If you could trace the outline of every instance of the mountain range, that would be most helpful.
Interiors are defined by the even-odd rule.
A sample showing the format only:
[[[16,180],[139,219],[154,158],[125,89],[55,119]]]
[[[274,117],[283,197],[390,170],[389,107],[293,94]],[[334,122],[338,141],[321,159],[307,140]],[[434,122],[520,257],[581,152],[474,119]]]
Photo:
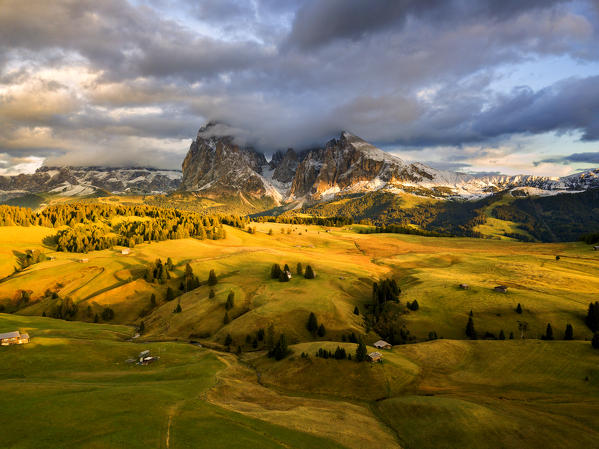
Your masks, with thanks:
[[[245,198],[270,198],[274,204],[295,207],[328,201],[343,195],[373,192],[406,193],[440,199],[479,199],[500,191],[518,190],[520,196],[543,196],[566,192],[579,192],[599,186],[599,168],[561,178],[526,175],[515,176],[497,175],[479,176],[435,169],[419,162],[407,162],[378,148],[349,132],[344,132],[320,147],[301,151],[290,149],[275,152],[269,162],[263,152],[252,147],[238,144],[234,137],[215,134],[216,124],[211,122],[201,128],[192,143],[182,165],[182,171],[144,168],[76,167],[41,167],[35,173],[12,176],[0,176],[0,202],[29,193],[47,193],[65,196],[87,196],[102,192],[114,194],[159,194],[180,191],[194,192],[201,196],[216,197],[227,195],[240,195]]]
[[[183,163],[182,189],[208,195],[218,195],[224,193],[237,193],[257,197],[269,196],[279,203],[298,202],[302,204],[329,200],[341,195],[378,191],[419,194],[438,198],[457,199],[477,199],[503,190],[522,189],[523,194],[548,195],[564,192],[578,192],[599,186],[599,169],[560,178],[527,175],[515,176],[495,175],[479,176],[435,169],[424,164],[407,162],[378,148],[349,132],[342,132],[338,138],[331,139],[323,147],[297,152],[292,149],[276,152],[270,161],[266,161],[264,154],[249,146],[239,146],[233,137],[215,135],[211,130],[215,125],[210,123],[200,129]]]

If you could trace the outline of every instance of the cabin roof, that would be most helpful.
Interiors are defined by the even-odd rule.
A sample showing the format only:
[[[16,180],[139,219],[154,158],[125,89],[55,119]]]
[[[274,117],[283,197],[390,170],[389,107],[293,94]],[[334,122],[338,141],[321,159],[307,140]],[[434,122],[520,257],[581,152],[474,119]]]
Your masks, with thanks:
[[[20,336],[20,332],[18,331],[11,331],[13,332],[1,333],[0,335],[0,339],[6,339],[15,338],[19,338]]]
[[[374,343],[375,348],[376,347],[381,346],[387,346],[387,345],[391,346],[390,343],[387,342],[383,340],[380,340]]]

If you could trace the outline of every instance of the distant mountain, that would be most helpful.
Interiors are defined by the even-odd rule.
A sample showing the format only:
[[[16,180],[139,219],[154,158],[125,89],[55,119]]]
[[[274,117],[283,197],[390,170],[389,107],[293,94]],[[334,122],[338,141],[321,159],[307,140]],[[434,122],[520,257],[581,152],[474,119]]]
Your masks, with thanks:
[[[98,167],[42,167],[32,174],[23,174],[15,176],[0,176],[0,200],[4,201],[8,199],[31,193],[52,193],[67,196],[86,196],[101,191],[117,194],[134,193],[144,194],[157,193],[166,193],[174,190],[179,187],[182,175],[181,171],[169,170],[161,170],[149,168],[120,168]]]
[[[262,153],[250,147],[238,146],[232,137],[215,135],[216,124],[210,123],[199,130],[197,137],[193,142],[183,164],[183,189],[210,195],[238,193],[248,196],[257,197],[269,196],[278,203],[312,203],[330,200],[341,195],[379,191],[398,193],[406,192],[422,196],[451,199],[472,199],[481,198],[499,191],[517,189],[520,195],[551,195],[556,193],[580,191],[599,186],[599,169],[561,178],[530,176],[481,176],[438,170],[420,163],[408,163],[397,157],[385,152],[356,136],[346,132],[326,143],[323,147],[297,153],[292,149],[276,152],[269,163]]]

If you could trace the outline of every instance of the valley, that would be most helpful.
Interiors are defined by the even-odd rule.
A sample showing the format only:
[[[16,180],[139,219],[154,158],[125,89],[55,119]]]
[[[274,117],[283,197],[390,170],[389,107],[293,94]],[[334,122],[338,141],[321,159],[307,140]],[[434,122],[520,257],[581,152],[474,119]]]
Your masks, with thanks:
[[[18,329],[31,335],[31,344],[0,348],[3,360],[2,419],[18,422],[5,437],[6,447],[38,447],[48,441],[62,441],[65,447],[199,447],[249,447],[360,447],[418,448],[579,447],[596,442],[599,405],[599,355],[589,344],[593,334],[584,322],[587,308],[599,295],[599,253],[583,242],[542,244],[513,241],[364,232],[368,225],[321,226],[251,221],[244,229],[225,225],[226,238],[215,240],[189,238],[138,243],[126,254],[120,245],[83,254],[57,251],[51,239],[57,229],[39,226],[1,226],[0,231],[2,258],[0,290],[0,333]],[[383,363],[317,357],[318,350],[333,351],[340,346],[355,359],[357,344],[350,341],[352,333],[364,339],[368,353],[378,350],[371,345],[382,337],[369,322],[373,282],[393,277],[401,290],[398,304],[390,303],[394,325],[408,332],[404,343],[382,351]],[[173,262],[165,280],[147,281],[147,269],[157,259]],[[47,259],[15,272],[19,255],[27,250],[39,250]],[[67,321],[48,317],[66,297],[78,307]],[[286,337],[289,352],[280,362],[266,355],[282,334]],[[126,361],[146,348],[161,359],[147,366],[131,364]],[[292,275],[288,283],[270,277],[273,264],[288,265]],[[311,312],[325,328],[323,336],[311,333],[305,326]],[[180,290],[188,265],[199,283],[188,291]],[[313,268],[315,279],[306,279],[297,273],[297,263]],[[479,337],[473,341],[464,334],[470,316]],[[15,303],[17,291],[28,291],[28,304]],[[563,341],[566,324],[573,326],[573,341]],[[551,322],[555,340],[540,340]],[[32,421],[43,422],[32,435],[24,423]],[[507,286],[507,294],[494,291],[496,285]],[[216,285],[210,285],[210,270],[216,272]],[[419,306],[415,311],[405,306],[415,300]],[[111,317],[102,313],[108,307],[114,312]],[[76,406],[65,405],[76,396]]]

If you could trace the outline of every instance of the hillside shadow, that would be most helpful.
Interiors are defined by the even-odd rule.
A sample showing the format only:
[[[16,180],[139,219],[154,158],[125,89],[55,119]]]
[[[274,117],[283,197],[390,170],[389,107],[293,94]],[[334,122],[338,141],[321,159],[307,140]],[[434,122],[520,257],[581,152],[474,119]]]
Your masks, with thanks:
[[[46,236],[46,237],[42,239],[42,245],[47,249],[55,250],[57,245],[57,240],[55,235],[50,235],[52,236]]]

